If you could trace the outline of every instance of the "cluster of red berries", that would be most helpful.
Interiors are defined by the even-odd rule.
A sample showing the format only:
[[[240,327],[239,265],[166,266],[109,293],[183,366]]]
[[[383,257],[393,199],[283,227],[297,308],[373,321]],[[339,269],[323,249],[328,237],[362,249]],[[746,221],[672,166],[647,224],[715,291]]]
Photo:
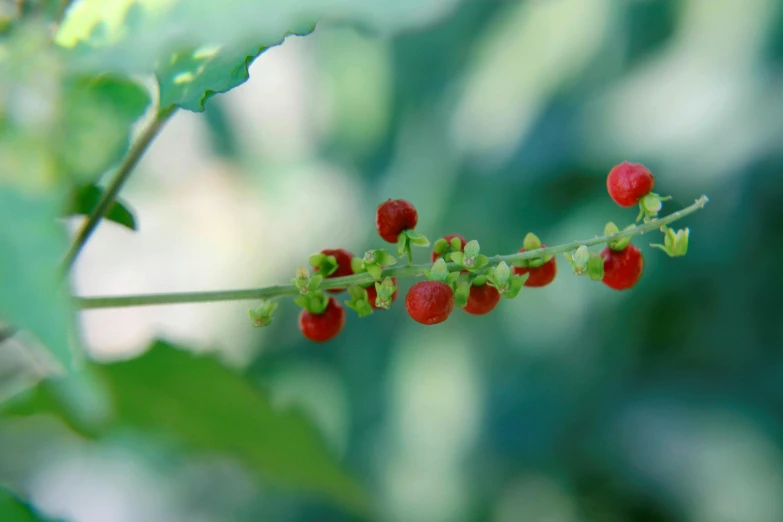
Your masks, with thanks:
[[[611,169],[607,177],[607,189],[610,196],[617,204],[623,207],[632,207],[639,204],[646,197],[652,195],[654,184],[654,176],[644,165],[626,162],[622,162]],[[604,275],[602,281],[607,286],[616,290],[626,290],[634,286],[640,278],[644,267],[644,261],[641,251],[627,241],[609,245],[600,253],[604,260]]]
[[[495,309],[502,297],[497,285],[483,273],[469,269],[466,249],[469,243],[460,234],[450,234],[437,241],[429,257],[434,264],[439,260],[465,260],[460,265],[467,268],[459,272],[465,293],[469,284],[469,292],[461,307],[470,315],[484,315]],[[430,325],[441,323],[449,317],[456,305],[455,292],[455,278],[449,280],[428,280],[419,282],[412,286],[405,297],[405,306],[410,317],[421,324]],[[664,199],[652,193],[654,179],[649,170],[642,165],[624,162],[612,168],[607,179],[607,189],[613,200],[621,206],[647,205],[645,212],[655,212],[654,201]],[[645,263],[641,253],[627,238],[610,243],[601,253],[598,262],[599,277],[606,286],[618,290],[632,288],[640,278]],[[390,199],[378,206],[376,213],[376,228],[381,238],[390,243],[397,243],[399,252],[409,248],[409,242],[427,239],[413,231],[419,219],[415,207],[407,201]],[[328,341],[340,333],[345,324],[346,314],[342,305],[333,297],[324,297],[315,308],[305,306],[299,318],[299,328],[307,339],[320,342]],[[514,262],[513,275],[523,277],[525,287],[543,287],[553,282],[558,271],[554,255]],[[355,258],[352,253],[344,249],[325,249],[319,259],[329,259],[330,267],[322,276],[327,279],[352,275],[357,272],[356,267],[375,264],[372,250],[362,259]],[[385,301],[381,302],[378,292],[381,286],[377,284],[361,285],[360,293],[372,309],[385,308],[397,298],[396,278],[391,289],[386,288]],[[528,234],[519,253],[546,248],[534,234]],[[339,293],[345,289],[327,289],[331,293]],[[322,270],[322,266],[313,266],[317,274]],[[375,266],[378,275],[382,267]],[[470,255],[471,263],[476,256]]]

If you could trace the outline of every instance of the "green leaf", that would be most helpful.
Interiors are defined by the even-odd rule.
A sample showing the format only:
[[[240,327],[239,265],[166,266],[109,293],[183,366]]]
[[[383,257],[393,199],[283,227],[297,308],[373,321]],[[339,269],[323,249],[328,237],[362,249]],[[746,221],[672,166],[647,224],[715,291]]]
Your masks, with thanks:
[[[399,234],[398,238],[397,247],[397,252],[399,258],[406,254],[409,250],[409,239],[406,233],[404,231]]]
[[[212,146],[212,151],[219,156],[230,159],[237,159],[241,157],[240,148],[239,129],[234,126],[225,104],[213,100],[206,107],[204,113],[204,120],[209,139]]]
[[[111,75],[101,75],[93,77],[69,79],[64,83],[63,113],[57,140],[57,152],[58,162],[63,172],[78,180],[91,182],[110,167],[121,160],[130,146],[132,124],[144,114],[150,103],[148,91],[129,79]]]
[[[479,243],[475,240],[471,240],[465,245],[464,252],[465,256],[470,257],[475,257],[479,254],[480,250]]]
[[[3,416],[22,416],[48,413],[59,416],[74,430],[86,437],[99,439],[111,436],[119,430],[132,429],[178,441],[186,450],[206,454],[223,454],[235,459],[257,475],[262,480],[319,494],[358,514],[366,514],[367,500],[365,493],[337,464],[320,436],[303,415],[295,411],[279,411],[273,408],[265,392],[252,386],[239,374],[223,366],[215,358],[193,355],[163,342],[157,342],[147,353],[136,359],[105,365],[90,364],[88,368],[104,383],[113,408],[113,414],[102,423],[89,425],[70,416],[57,400],[52,381],[41,383],[22,403],[8,404]]]
[[[460,273],[458,272],[452,272],[445,278],[444,282],[450,285],[457,281],[460,277]]]
[[[449,271],[443,258],[439,258],[434,263],[431,270],[429,271],[428,278],[434,281],[445,281],[449,275]]]
[[[473,280],[472,282],[473,286],[482,286],[487,283],[487,278],[484,274],[480,276],[476,276]]]
[[[97,206],[104,192],[102,188],[92,184],[77,187],[72,193],[66,211],[66,215],[90,215]],[[114,222],[135,231],[137,227],[134,215],[124,202],[115,199],[104,219]]]
[[[47,520],[38,514],[29,506],[14,495],[9,491],[4,488],[0,487],[0,519],[4,522],[44,522]]]
[[[248,67],[257,57],[271,47],[281,44],[288,35],[304,36],[312,32],[316,26],[311,22],[306,22],[296,29],[273,41],[254,45],[206,46],[175,53],[167,60],[161,61],[156,70],[156,74],[160,88],[160,107],[164,109],[174,106],[196,112],[204,111],[204,104],[208,98],[215,94],[226,92],[243,83],[249,79]]]
[[[489,263],[489,258],[483,254],[479,254],[476,258],[474,265],[474,269],[479,269],[485,266]]]
[[[366,271],[362,258],[354,257],[351,260],[351,267],[352,271],[356,274],[361,273]]]
[[[464,259],[464,254],[461,252],[452,252],[454,253],[449,254],[449,256],[453,262],[457,263],[458,265],[463,266],[462,264]]]
[[[309,264],[314,267],[320,267],[323,263],[327,256],[322,253],[317,253],[309,256],[308,261]]]
[[[430,245],[429,240],[422,234],[413,230],[407,230],[403,233],[405,233],[411,245],[425,247]]]
[[[377,256],[377,262],[382,266],[387,267],[396,264],[397,260],[396,258],[382,250],[379,250]]]
[[[56,194],[34,195],[18,192],[6,187],[0,189],[0,245],[0,317],[5,322],[19,329],[29,330],[67,369],[72,369],[74,364],[74,354],[71,348],[72,317],[69,298],[66,293],[66,286],[60,282],[60,262],[67,245],[65,234],[55,221],[59,211],[59,199]]]

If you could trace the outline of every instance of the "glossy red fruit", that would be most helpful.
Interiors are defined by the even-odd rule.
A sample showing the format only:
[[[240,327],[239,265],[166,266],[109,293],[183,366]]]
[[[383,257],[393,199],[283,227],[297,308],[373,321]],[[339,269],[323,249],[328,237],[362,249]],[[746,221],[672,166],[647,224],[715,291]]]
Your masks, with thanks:
[[[299,317],[299,329],[307,339],[316,342],[325,342],[331,340],[339,334],[345,325],[346,315],[343,307],[334,297],[330,297],[329,302],[323,313],[319,314],[314,314],[306,310],[302,310]]]
[[[460,251],[464,251],[464,249],[467,243],[466,239],[462,236],[457,234],[451,234],[443,237],[443,239],[449,242],[454,238],[459,238],[461,245]],[[442,256],[433,250],[431,253],[431,262],[435,263],[435,261]],[[448,258],[445,260],[450,261]]]
[[[375,304],[377,297],[377,292],[374,284],[366,288],[368,296],[368,300],[370,304],[373,309],[379,309]],[[398,293],[398,289],[396,289],[397,282],[397,278],[392,278],[392,280],[395,285],[395,291],[392,295],[392,304],[396,300]]]
[[[421,281],[413,286],[407,293],[405,301],[406,308],[410,316],[416,321],[422,324],[431,325],[445,321],[453,310],[455,300],[452,288],[445,283],[437,281]]]
[[[471,287],[469,297],[464,309],[468,313],[474,315],[483,315],[490,312],[496,307],[500,300],[501,296],[497,289],[485,283],[484,285]]]
[[[601,254],[604,260],[604,275],[602,282],[609,287],[618,290],[625,290],[634,286],[640,278],[643,272],[644,262],[641,251],[633,245],[628,245],[623,251],[615,251],[608,247],[603,250]]]
[[[344,249],[325,249],[320,252],[328,256],[334,256],[338,265],[337,270],[330,275],[326,277],[326,279],[346,276],[354,274],[351,264],[352,258],[354,257],[352,253]],[[339,293],[344,291],[346,289],[329,289],[328,292],[333,293]],[[315,267],[316,271],[320,267]]]
[[[531,274],[524,284],[524,286],[531,287],[542,287],[548,285],[555,279],[557,272],[556,260],[554,256],[553,258],[541,266],[539,267],[514,267],[514,273],[518,275],[522,275],[529,272]],[[526,248],[522,248],[518,252],[525,252]],[[541,248],[546,248],[546,245],[541,244]]]
[[[637,204],[642,198],[653,190],[654,184],[654,177],[650,171],[644,165],[626,162],[624,162],[612,168],[609,173],[607,179],[607,188],[610,196],[617,204],[623,207],[631,207]]]
[[[376,225],[379,235],[386,241],[392,243],[397,243],[399,234],[404,230],[414,229],[417,223],[418,217],[415,207],[407,201],[403,200],[392,200],[390,199],[378,206],[376,213]]]

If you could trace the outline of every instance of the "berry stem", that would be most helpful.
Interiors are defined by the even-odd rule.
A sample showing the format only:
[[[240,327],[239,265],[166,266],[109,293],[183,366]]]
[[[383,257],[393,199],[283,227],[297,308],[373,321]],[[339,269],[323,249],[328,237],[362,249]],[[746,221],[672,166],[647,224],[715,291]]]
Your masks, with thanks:
[[[207,302],[241,300],[252,300],[289,295],[299,295],[299,290],[295,285],[277,285],[254,289],[227,290],[217,291],[102,297],[74,297],[75,304],[78,308],[87,309]],[[683,218],[703,208],[709,201],[708,196],[703,196],[690,206],[661,218],[655,219],[634,228],[622,230],[612,234],[600,236],[591,239],[574,241],[557,246],[538,249],[506,255],[498,255],[490,257],[486,269],[504,261],[508,263],[572,251],[583,245],[588,247],[603,244],[623,238],[634,236],[659,229],[663,226]],[[371,283],[377,280],[366,272],[348,276],[326,279],[320,284],[320,289],[346,288],[352,285]],[[386,268],[382,272],[381,280],[386,277],[422,276],[433,267],[431,263]],[[446,265],[449,271],[463,270],[461,266],[449,261]]]
[[[80,252],[103,217],[109,210],[124,184],[151,143],[175,111],[174,107],[160,110],[144,129],[133,144],[106,189],[96,207],[83,224],[65,256],[63,263],[63,269],[65,273],[71,268]]]

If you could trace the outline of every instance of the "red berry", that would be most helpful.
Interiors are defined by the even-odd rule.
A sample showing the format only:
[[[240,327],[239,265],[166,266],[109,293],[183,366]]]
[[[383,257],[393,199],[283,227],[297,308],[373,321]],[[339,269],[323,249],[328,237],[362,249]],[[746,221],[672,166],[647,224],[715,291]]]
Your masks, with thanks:
[[[462,236],[457,234],[451,234],[443,237],[443,239],[450,243],[451,239],[455,238],[459,238],[461,245],[460,251],[464,251],[464,249],[467,243],[466,239]],[[439,258],[441,257],[441,254],[438,254],[433,250],[431,254],[431,262],[435,262]],[[451,248],[448,250],[451,251]]]
[[[329,297],[329,302],[323,313],[319,314],[315,314],[303,309],[299,317],[299,329],[307,339],[317,342],[325,342],[331,340],[339,334],[345,325],[346,317],[344,309],[340,303],[333,297]]]
[[[368,299],[370,304],[373,309],[378,309],[375,303],[377,298],[377,292],[374,284],[373,284],[366,288]],[[395,285],[395,290],[392,296],[392,304],[396,300],[398,293],[398,289],[396,289],[397,279],[396,277],[391,279]]]
[[[415,207],[410,203],[404,200],[392,200],[390,199],[378,206],[376,213],[376,227],[381,238],[390,243],[397,243],[399,234],[404,230],[414,229],[417,223],[418,217]]]
[[[633,245],[628,245],[623,251],[615,251],[608,247],[603,250],[601,254],[604,260],[604,275],[602,282],[609,287],[618,290],[623,290],[628,289],[634,286],[640,278],[644,265],[644,261],[641,251]]]
[[[453,310],[455,298],[452,288],[445,283],[437,281],[421,281],[413,286],[408,292],[405,301],[406,308],[410,316],[416,321],[422,324],[431,325],[445,321]]]
[[[529,272],[530,275],[524,284],[524,286],[531,287],[542,287],[551,283],[555,278],[557,272],[556,259],[554,257],[539,267],[514,267],[514,273],[518,275],[522,275]],[[518,252],[525,252],[526,248],[522,248]],[[541,248],[546,248],[546,245],[541,244]]]
[[[607,178],[607,188],[610,196],[617,204],[623,207],[631,207],[635,205],[645,196],[652,191],[654,184],[654,178],[651,172],[644,165],[624,162],[613,167],[610,171]]]
[[[489,313],[496,307],[500,300],[501,296],[497,289],[485,283],[484,285],[471,287],[469,297],[464,309],[467,313],[475,315],[483,315]]]
[[[352,253],[344,249],[325,249],[320,252],[327,256],[334,256],[337,263],[337,268],[333,273],[325,278],[330,278],[348,276],[354,274],[351,264],[352,258],[354,257]],[[328,292],[333,293],[340,293],[346,289],[341,288],[336,289],[329,289]],[[317,271],[320,267],[313,267]]]

